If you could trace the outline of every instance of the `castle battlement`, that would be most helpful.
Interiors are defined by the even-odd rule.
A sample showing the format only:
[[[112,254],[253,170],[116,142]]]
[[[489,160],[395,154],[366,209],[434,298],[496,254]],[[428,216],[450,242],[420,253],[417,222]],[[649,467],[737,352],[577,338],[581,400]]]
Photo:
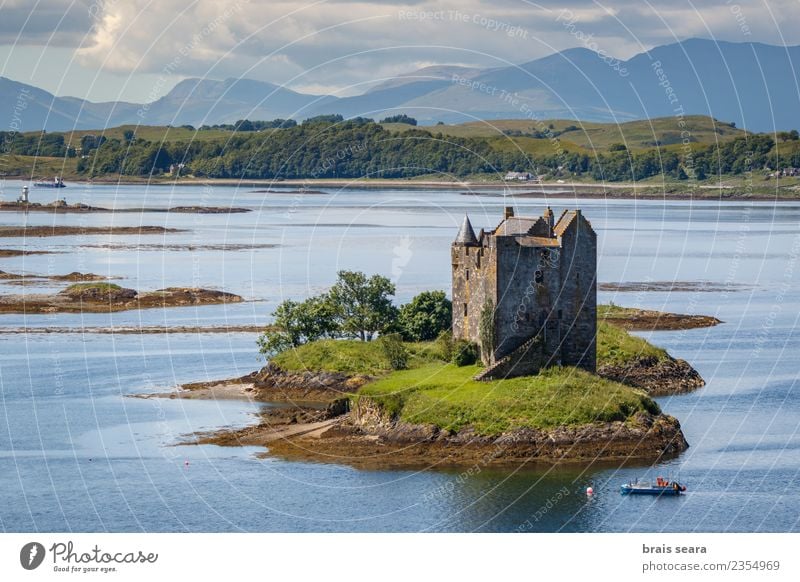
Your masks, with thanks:
[[[557,221],[549,206],[541,217],[517,217],[511,207],[507,207],[502,220],[494,230],[481,230],[477,236],[467,215],[451,248],[453,315],[453,334],[455,339],[465,339],[479,344],[486,369],[481,375],[488,378],[533,374],[547,365],[572,365],[596,371],[596,291],[597,257],[596,234],[580,210],[564,210]]]

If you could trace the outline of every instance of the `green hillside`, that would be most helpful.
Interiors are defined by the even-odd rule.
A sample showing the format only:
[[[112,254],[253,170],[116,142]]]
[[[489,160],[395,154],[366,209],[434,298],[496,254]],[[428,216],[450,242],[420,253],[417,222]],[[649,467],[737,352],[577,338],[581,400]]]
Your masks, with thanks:
[[[677,118],[673,117],[634,121],[617,124],[609,123],[577,122],[573,120],[491,120],[451,125],[428,126],[423,128],[435,133],[457,137],[500,138],[510,143],[509,147],[520,146],[523,150],[533,152],[552,150],[551,140],[556,137],[566,151],[575,152],[607,151],[612,145],[623,144],[630,150],[640,150],[652,148],[658,145],[668,147],[682,144],[682,131],[690,132],[688,138],[692,144],[710,145],[746,135],[745,131],[706,116],[688,116],[683,119],[685,126],[680,128]],[[402,124],[383,124],[388,130],[400,132],[415,128]]]

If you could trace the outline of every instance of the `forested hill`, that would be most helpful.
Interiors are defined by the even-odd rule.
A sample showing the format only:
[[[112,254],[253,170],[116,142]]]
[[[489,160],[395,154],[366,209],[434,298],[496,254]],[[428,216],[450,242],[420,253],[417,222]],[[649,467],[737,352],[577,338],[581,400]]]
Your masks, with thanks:
[[[365,119],[342,120],[339,116],[321,116],[298,124],[282,121],[250,123],[249,127],[183,128],[135,128],[97,132],[49,133],[0,133],[0,145],[20,168],[19,175],[25,175],[25,159],[48,160],[61,163],[64,175],[79,178],[115,176],[159,177],[179,168],[182,176],[243,179],[402,178],[422,176],[462,178],[484,175],[500,179],[509,171],[523,171],[547,178],[569,177],[611,181],[641,180],[662,174],[675,179],[704,179],[719,175],[735,175],[758,170],[800,167],[800,142],[796,131],[776,135],[747,133],[709,118],[686,118],[686,139],[676,138],[676,120],[668,118],[646,122],[651,127],[669,127],[671,131],[651,130],[647,137],[636,124],[579,126],[565,122],[507,122],[487,135],[466,125],[420,128],[407,123],[379,123]]]

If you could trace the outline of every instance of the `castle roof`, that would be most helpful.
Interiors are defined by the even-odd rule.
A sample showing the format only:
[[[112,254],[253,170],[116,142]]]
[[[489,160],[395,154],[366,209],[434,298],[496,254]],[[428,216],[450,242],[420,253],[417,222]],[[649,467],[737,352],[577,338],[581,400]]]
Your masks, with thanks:
[[[503,220],[495,230],[494,234],[498,236],[515,236],[528,234],[529,232],[537,222],[538,218],[514,217],[508,217]]]
[[[464,220],[455,240],[455,244],[477,244],[477,239],[470,221],[467,214],[465,214]]]
[[[573,210],[569,211],[565,210],[554,227],[554,231],[557,236],[562,236],[568,227],[578,214],[578,212]]]
[[[537,236],[526,236],[524,237],[520,237],[517,242],[520,246],[527,247],[560,247],[560,241],[556,238]]]

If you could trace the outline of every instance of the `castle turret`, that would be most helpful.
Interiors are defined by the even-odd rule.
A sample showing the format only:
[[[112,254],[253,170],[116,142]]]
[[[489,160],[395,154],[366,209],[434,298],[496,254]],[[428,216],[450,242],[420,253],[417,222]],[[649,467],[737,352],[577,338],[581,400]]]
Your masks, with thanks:
[[[475,245],[479,242],[476,237],[471,223],[467,214],[465,214],[464,220],[455,240],[455,244],[468,245]]]

